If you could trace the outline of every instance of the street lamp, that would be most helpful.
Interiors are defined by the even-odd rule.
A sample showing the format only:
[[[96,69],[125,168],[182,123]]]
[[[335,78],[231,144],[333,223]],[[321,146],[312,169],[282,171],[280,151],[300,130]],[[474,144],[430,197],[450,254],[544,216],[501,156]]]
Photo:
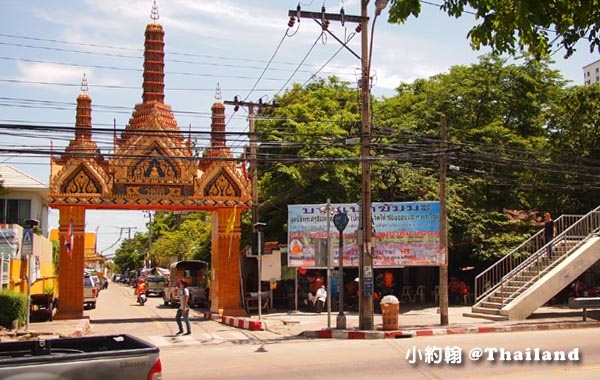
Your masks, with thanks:
[[[338,279],[338,295],[339,313],[336,320],[336,329],[346,329],[346,319],[343,306],[344,302],[344,287],[343,264],[343,247],[344,249],[343,240],[343,232],[349,222],[349,218],[345,212],[338,211],[333,218],[333,222],[339,233],[339,241],[338,264],[339,268]]]
[[[362,68],[361,83],[361,131],[362,199],[361,206],[362,216],[361,220],[362,232],[361,253],[359,259],[359,289],[360,293],[359,316],[359,328],[363,330],[370,330],[374,329],[373,312],[373,259],[371,203],[371,175],[370,160],[371,136],[370,81],[370,71],[372,48],[372,37],[376,19],[387,5],[388,0],[376,0],[375,5],[375,16],[372,23],[371,44],[369,45],[368,32],[368,14],[367,7],[369,0],[361,0],[361,27],[362,31],[361,48],[361,64]]]

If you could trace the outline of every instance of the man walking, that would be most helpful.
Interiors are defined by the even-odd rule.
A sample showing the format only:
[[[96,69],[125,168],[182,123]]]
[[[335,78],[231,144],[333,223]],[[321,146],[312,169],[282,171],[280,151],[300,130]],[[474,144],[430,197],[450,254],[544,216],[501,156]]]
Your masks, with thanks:
[[[176,320],[179,330],[176,335],[187,335],[191,334],[191,328],[189,318],[189,305],[188,305],[190,294],[187,288],[187,282],[183,280],[179,282],[179,290],[180,304],[176,314]],[[187,332],[183,332],[182,317],[186,325]]]

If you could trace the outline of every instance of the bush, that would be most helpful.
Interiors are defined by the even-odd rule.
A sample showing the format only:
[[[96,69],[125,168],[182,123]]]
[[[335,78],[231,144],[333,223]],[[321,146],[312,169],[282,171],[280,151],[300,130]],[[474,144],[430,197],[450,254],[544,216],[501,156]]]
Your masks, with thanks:
[[[8,328],[12,328],[12,320],[18,320],[20,326],[26,325],[25,324],[27,305],[27,298],[25,294],[20,293],[9,290],[4,290],[0,292],[0,325]]]

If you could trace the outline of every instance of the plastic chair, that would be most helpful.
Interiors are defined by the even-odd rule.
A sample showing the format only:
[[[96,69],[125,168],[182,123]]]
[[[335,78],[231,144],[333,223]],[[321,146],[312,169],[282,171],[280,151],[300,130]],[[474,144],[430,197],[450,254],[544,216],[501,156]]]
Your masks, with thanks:
[[[410,302],[414,301],[413,300],[412,293],[412,286],[403,286],[402,291],[400,298],[401,301]]]
[[[425,285],[420,285],[418,286],[417,287],[415,293],[413,297],[413,302],[425,303],[426,296],[425,295]]]

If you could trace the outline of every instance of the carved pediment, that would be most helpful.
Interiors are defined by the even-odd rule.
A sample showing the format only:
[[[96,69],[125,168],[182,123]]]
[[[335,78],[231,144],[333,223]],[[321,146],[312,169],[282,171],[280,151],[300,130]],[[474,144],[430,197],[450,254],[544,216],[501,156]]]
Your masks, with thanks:
[[[61,184],[60,192],[64,194],[101,194],[103,188],[102,181],[95,176],[84,164],[81,164],[67,176]]]
[[[173,158],[166,156],[164,151],[160,147],[155,145],[150,147],[142,156],[141,158],[132,160],[130,168],[127,174],[127,179],[132,181],[146,183],[150,182],[153,183],[175,183],[182,179],[181,170]]]
[[[228,197],[239,198],[242,194],[241,190],[237,184],[229,174],[224,170],[222,170],[208,183],[204,190],[204,196],[209,197]]]

